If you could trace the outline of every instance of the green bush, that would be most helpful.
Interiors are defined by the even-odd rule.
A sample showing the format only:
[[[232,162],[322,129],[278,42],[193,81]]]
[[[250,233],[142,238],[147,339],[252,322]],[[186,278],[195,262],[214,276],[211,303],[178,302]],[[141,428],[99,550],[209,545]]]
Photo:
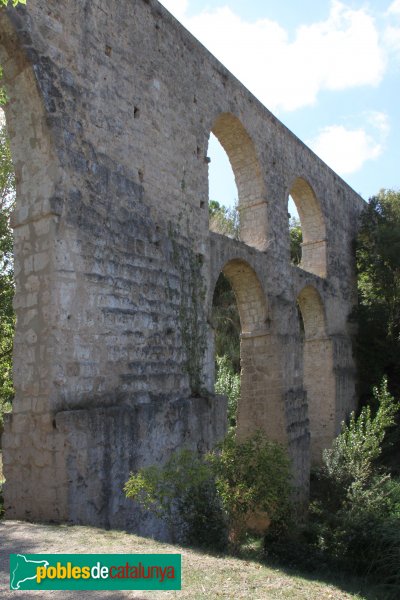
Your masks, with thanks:
[[[233,427],[236,426],[238,401],[239,401],[241,388],[240,374],[234,372],[232,365],[227,356],[216,356],[216,370],[215,393],[227,396],[228,400],[228,424]]]
[[[399,409],[399,405],[388,392],[386,378],[384,378],[380,387],[373,390],[374,401],[378,407],[376,414],[372,416],[371,406],[364,406],[358,418],[352,413],[349,424],[343,425],[342,432],[335,440],[331,449],[324,452],[324,474],[331,482],[345,490],[352,490],[351,494],[366,485],[376,474],[376,461],[381,453],[383,440],[388,429],[395,424],[395,417]]]
[[[310,519],[306,526],[298,529],[297,536],[293,536],[288,543],[281,539],[271,541],[272,550],[278,557],[299,567],[310,566],[320,569],[322,565],[337,569],[349,571],[353,574],[370,578],[379,585],[387,598],[400,598],[400,481],[392,478],[378,463],[386,433],[393,425],[400,405],[388,394],[386,378],[378,389],[374,388],[374,398],[378,408],[374,416],[370,407],[364,407],[358,419],[352,414],[348,425],[343,425],[342,432],[335,440],[331,449],[324,452],[323,467],[313,476],[313,500],[310,506]]]
[[[256,533],[264,535],[269,525],[287,519],[290,514],[290,464],[286,450],[278,444],[267,439],[261,431],[256,432],[253,436],[241,441],[236,438],[234,429],[230,431],[217,450],[209,454],[208,459],[214,473],[218,494],[228,518],[230,543],[233,549],[238,549],[243,542],[247,532],[253,528],[248,524],[252,521],[260,523],[256,528]]]
[[[126,496],[134,500],[145,509],[166,522],[172,539],[176,542],[222,550],[226,548],[227,537],[226,521],[222,506],[218,499],[212,473],[209,465],[204,458],[189,450],[184,449],[174,453],[163,467],[154,465],[140,469],[136,474],[132,473],[124,488]]]
[[[182,450],[173,454],[164,467],[152,466],[143,468],[137,473],[131,475],[124,489],[126,495],[167,523],[174,541],[221,550],[225,549],[229,538],[231,548],[236,551],[244,540],[247,532],[253,528],[254,516],[263,522],[278,520],[288,511],[290,490],[289,460],[284,449],[267,439],[259,432],[243,442],[237,441],[233,429],[217,448],[203,457],[188,450]],[[265,534],[263,529],[259,534]]]
[[[386,433],[394,424],[399,405],[388,392],[386,378],[379,388],[374,388],[374,400],[378,407],[374,417],[369,406],[363,408],[357,420],[353,414],[349,423],[335,441],[331,450],[324,453],[324,466],[320,474],[320,495],[313,507],[319,546],[342,567],[360,576],[368,576],[381,586],[386,598],[399,598],[400,591],[400,481],[393,479],[378,463]]]

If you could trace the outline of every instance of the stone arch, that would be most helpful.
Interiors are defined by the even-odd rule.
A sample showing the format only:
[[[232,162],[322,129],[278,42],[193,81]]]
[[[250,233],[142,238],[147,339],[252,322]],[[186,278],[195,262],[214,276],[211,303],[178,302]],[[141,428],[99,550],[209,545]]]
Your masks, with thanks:
[[[308,285],[299,292],[297,300],[304,326],[303,354],[304,368],[304,384],[307,394],[307,399],[311,438],[311,462],[317,465],[321,462],[322,451],[330,446],[335,434],[335,405],[336,391],[333,367],[333,357],[332,342],[327,334],[326,318],[323,303],[320,295],[314,287]]]
[[[250,265],[241,259],[233,259],[223,266],[222,271],[229,281],[234,291],[236,297],[241,323],[242,331],[242,335],[247,335],[266,331],[268,316],[266,298],[257,275]]]
[[[308,341],[326,336],[326,321],[324,308],[321,297],[317,290],[313,286],[308,285],[302,289],[302,290],[298,296],[298,302],[301,312],[304,324],[305,340]]]
[[[225,150],[232,167],[238,191],[238,208],[240,215],[240,238],[247,244],[260,250],[265,250],[267,246],[267,228],[266,193],[262,173],[255,146],[253,141],[240,120],[234,115],[230,113],[222,113],[215,120],[211,130]]]
[[[288,194],[292,196],[297,208],[301,224],[303,237],[302,248],[302,258],[299,266],[305,270],[322,277],[326,277],[326,229],[325,222],[320,203],[314,191],[309,183],[303,177],[298,177],[293,181]]]
[[[238,435],[243,436],[249,435],[258,429],[263,429],[270,438],[281,443],[287,443],[285,420],[282,399],[281,367],[279,345],[275,336],[271,331],[271,323],[266,296],[257,274],[249,264],[241,259],[232,259],[225,264],[222,271],[229,281],[235,294],[241,322],[241,338],[240,343],[241,365],[241,396],[238,408],[237,427]]]

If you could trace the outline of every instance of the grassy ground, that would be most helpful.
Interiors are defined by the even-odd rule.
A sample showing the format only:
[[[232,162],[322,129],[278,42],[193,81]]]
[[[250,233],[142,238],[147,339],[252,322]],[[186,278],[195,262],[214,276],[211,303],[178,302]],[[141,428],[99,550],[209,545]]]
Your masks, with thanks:
[[[339,582],[334,583],[313,579],[267,566],[255,560],[241,559],[223,556],[214,556],[193,550],[160,543],[153,540],[117,531],[106,531],[93,528],[61,525],[55,526],[8,521],[0,521],[0,593],[2,597],[21,598],[47,598],[69,600],[82,597],[89,598],[128,598],[138,600],[153,599],[174,600],[172,599],[210,600],[227,599],[265,600],[272,599],[337,600],[364,599],[373,600],[375,596],[357,593],[360,588],[359,584]],[[182,553],[183,591],[173,592],[9,592],[9,553],[29,553]]]
[[[254,552],[242,559],[223,556],[215,556],[190,549],[177,547],[118,531],[106,531],[94,528],[62,525],[56,526],[8,521],[0,521],[0,595],[5,598],[36,598],[39,592],[8,592],[9,584],[9,553],[19,553],[182,553],[183,581],[182,592],[41,592],[39,597],[46,598],[69,600],[81,597],[83,593],[89,598],[128,598],[134,600],[157,599],[211,600],[226,599],[267,600],[271,599],[296,600],[375,600],[376,596],[367,590],[358,582],[338,577],[333,581],[278,569],[264,564],[256,559]],[[0,451],[0,484],[3,480],[2,456]]]

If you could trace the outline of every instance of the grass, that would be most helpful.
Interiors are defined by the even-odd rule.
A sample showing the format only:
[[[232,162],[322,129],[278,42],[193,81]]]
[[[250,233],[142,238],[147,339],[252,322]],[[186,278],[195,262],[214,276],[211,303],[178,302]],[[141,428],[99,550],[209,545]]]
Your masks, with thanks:
[[[147,599],[221,600],[226,599],[267,600],[271,599],[292,600],[378,600],[377,596],[365,589],[359,581],[338,576],[331,578],[324,575],[316,576],[278,568],[258,559],[261,550],[255,545],[249,546],[241,558],[213,555],[192,549],[178,547],[118,531],[106,531],[90,527],[59,525],[58,526],[7,521],[0,521],[0,538],[8,538],[13,546],[8,552],[51,553],[182,553],[183,583],[181,592],[140,592],[140,598]],[[0,451],[0,485],[4,480],[2,468],[2,456]],[[43,598],[51,597],[51,592],[43,592]]]
[[[140,592],[140,598],[171,600],[175,599],[194,600],[240,599],[253,600],[283,599],[326,600],[371,600],[376,597],[362,595],[360,582],[327,582],[264,564],[249,555],[240,559],[228,556],[216,556],[191,549],[165,544],[149,539],[117,531],[106,531],[89,527],[61,525],[57,526],[7,521],[1,521],[0,526],[0,537],[8,542],[7,554],[11,552],[48,553],[165,553],[182,553],[183,591],[175,592]],[[41,597],[46,598],[51,596],[51,592],[43,592]]]

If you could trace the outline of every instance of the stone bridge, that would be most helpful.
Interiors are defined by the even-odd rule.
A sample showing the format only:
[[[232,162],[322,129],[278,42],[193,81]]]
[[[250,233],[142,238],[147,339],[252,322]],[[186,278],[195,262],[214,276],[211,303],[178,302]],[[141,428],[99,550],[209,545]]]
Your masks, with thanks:
[[[27,6],[0,10],[0,57],[9,99],[6,114],[17,181],[17,204],[12,220],[15,237],[16,312],[17,318],[14,353],[15,401],[3,435],[6,510],[9,518],[52,520],[130,528],[146,534],[153,526],[126,501],[121,490],[132,469],[164,460],[172,451],[184,445],[204,451],[223,435],[226,427],[226,399],[214,395],[214,358],[211,307],[215,283],[222,270],[235,290],[241,322],[242,395],[238,413],[239,436],[260,428],[289,448],[297,489],[304,498],[307,493],[311,460],[317,463],[355,403],[355,374],[348,317],[356,301],[353,244],[363,200],[265,108],[155,0],[80,0],[28,0]],[[212,131],[229,155],[239,192],[240,242],[208,231],[208,140]],[[291,265],[288,220],[288,195],[296,202],[303,229],[302,261],[298,267]]]

